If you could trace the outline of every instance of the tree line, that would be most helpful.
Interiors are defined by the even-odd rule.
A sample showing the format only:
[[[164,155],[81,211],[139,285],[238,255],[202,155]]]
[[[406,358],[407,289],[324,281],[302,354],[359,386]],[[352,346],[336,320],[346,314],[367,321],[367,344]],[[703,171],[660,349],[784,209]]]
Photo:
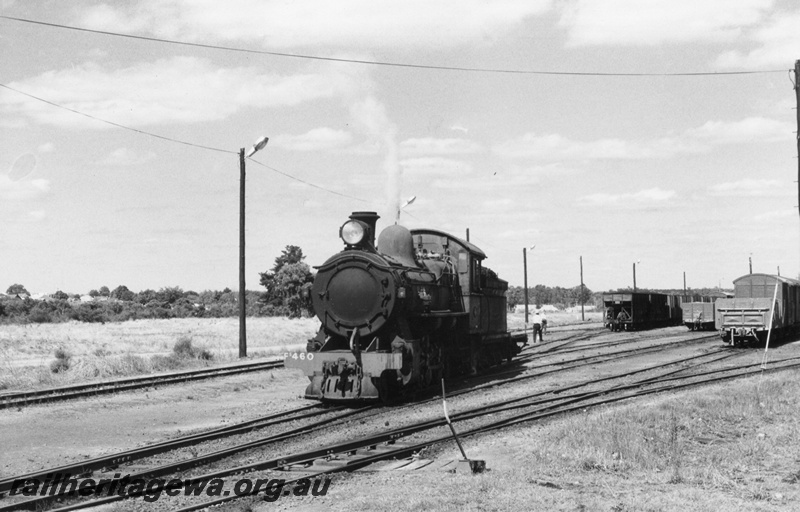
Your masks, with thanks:
[[[176,286],[134,292],[124,285],[111,289],[104,285],[87,293],[91,300],[86,301],[84,296],[59,290],[43,298],[33,299],[23,285],[16,283],[9,286],[4,297],[0,297],[0,323],[37,323],[76,320],[86,322],[109,322],[152,318],[219,317],[235,317],[239,315],[238,294],[229,288],[197,292]],[[310,298],[310,289],[314,276],[300,247],[288,244],[268,271],[260,273],[259,284],[264,287],[263,291],[246,291],[246,315],[255,317],[280,316],[295,318],[313,314]],[[582,305],[602,307],[602,293],[632,293],[631,287],[608,292],[594,292],[585,286],[568,287],[536,285],[528,290],[528,301],[532,308],[539,308],[544,305],[553,305],[560,309]],[[510,286],[506,293],[509,310],[525,303],[523,286]],[[686,291],[690,295],[723,296],[726,291],[718,288],[703,288]],[[657,290],[637,289],[638,292],[683,295],[683,290]]]
[[[42,323],[74,320],[86,322],[110,322],[141,319],[162,318],[209,317],[214,318],[235,317],[239,314],[238,293],[228,288],[221,290],[207,290],[200,292],[185,290],[178,286],[134,292],[124,285],[120,285],[112,290],[105,286],[90,290],[87,294],[92,300],[84,300],[85,296],[60,290],[42,298],[32,298],[23,284],[15,283],[6,288],[6,297],[0,298],[0,323]],[[314,277],[310,267],[302,261],[306,258],[299,247],[290,245],[285,248],[270,269],[260,274],[260,284],[265,287],[264,291],[246,291],[246,315],[255,317],[274,316],[298,317],[311,314],[311,305],[308,292]]]

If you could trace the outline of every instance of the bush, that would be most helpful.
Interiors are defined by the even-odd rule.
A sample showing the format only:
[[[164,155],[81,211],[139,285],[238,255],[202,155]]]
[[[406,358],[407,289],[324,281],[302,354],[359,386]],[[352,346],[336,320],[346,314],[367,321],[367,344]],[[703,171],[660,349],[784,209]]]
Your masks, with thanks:
[[[213,358],[213,355],[207,350],[194,347],[192,343],[192,338],[188,336],[180,336],[173,347],[173,353],[180,358],[193,358],[205,360],[209,360]]]
[[[71,360],[71,356],[65,349],[61,348],[56,348],[54,355],[56,359],[50,363],[50,371],[53,373],[58,373],[66,371],[70,368]]]

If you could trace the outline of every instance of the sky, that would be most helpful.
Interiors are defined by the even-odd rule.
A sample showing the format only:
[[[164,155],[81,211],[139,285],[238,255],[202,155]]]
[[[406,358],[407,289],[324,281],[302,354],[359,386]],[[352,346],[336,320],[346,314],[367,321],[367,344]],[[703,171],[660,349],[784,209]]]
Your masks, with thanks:
[[[403,1],[346,0],[297,2],[253,0],[26,1],[0,0],[0,289],[19,282],[32,293],[71,292],[123,285],[135,291],[180,285],[184,290],[238,289],[240,151],[266,135],[270,143],[246,161],[246,288],[258,291],[259,272],[268,271],[287,244],[300,246],[309,265],[319,265],[344,247],[337,233],[352,211],[377,211],[379,230],[395,222],[399,206],[414,195],[416,201],[400,210],[399,223],[410,228],[436,228],[470,240],[488,254],[485,264],[514,286],[523,285],[523,249],[527,249],[528,285],[574,287],[583,281],[593,292],[633,286],[633,267],[638,288],[667,289],[687,287],[726,287],[750,270],[797,278],[800,268],[800,220],[797,207],[797,118],[794,67],[800,55],[800,5],[790,0],[635,0]]]

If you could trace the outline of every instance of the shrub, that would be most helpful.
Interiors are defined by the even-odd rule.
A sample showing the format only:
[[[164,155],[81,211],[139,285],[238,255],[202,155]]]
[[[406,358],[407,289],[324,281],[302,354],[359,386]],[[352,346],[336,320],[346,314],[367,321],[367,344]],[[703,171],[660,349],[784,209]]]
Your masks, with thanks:
[[[54,355],[56,359],[50,363],[50,371],[53,373],[58,373],[66,371],[70,368],[71,360],[71,356],[64,348],[59,347],[55,351]]]
[[[173,347],[173,353],[180,358],[194,358],[204,360],[209,360],[213,358],[213,355],[208,350],[199,348],[193,346],[191,337],[187,336],[180,336]]]

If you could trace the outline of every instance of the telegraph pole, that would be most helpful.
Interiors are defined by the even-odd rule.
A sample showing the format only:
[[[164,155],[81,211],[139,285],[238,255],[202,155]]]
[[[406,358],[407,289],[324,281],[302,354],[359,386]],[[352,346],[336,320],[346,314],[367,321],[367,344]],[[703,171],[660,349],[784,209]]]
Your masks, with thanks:
[[[795,78],[794,87],[796,94],[796,104],[797,130],[796,134],[798,157],[798,203],[800,206],[800,59],[795,62],[794,74]],[[800,208],[798,208],[798,212],[800,213]]]
[[[245,279],[245,148],[241,148],[239,153],[240,167],[240,228],[239,232],[240,238],[239,265],[239,357],[244,359],[247,355],[246,332],[246,302]]]
[[[583,278],[583,273],[582,256],[580,256],[580,272],[581,286],[580,293],[581,303],[582,321],[585,321],[584,306],[584,290],[585,290]]]
[[[529,309],[528,290],[527,267],[527,250],[526,246],[523,250],[524,277],[524,293],[525,315],[525,321],[526,329],[529,319]]]

